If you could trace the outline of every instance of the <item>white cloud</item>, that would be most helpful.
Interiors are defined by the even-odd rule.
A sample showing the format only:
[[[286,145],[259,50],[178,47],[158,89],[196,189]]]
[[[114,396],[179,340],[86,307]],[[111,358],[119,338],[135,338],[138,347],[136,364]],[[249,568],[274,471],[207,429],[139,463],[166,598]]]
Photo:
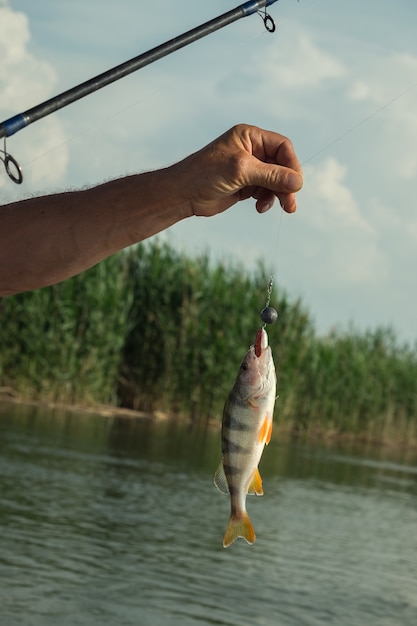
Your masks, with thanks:
[[[308,1],[277,3],[271,10],[278,27],[274,35],[266,34],[257,16],[240,21],[33,125],[9,139],[9,149],[24,166],[28,193],[50,192],[55,185],[76,186],[93,183],[121,173],[165,165],[200,147],[232,124],[242,121],[274,129],[291,137],[305,168],[305,186],[299,197],[299,209],[294,216],[284,216],[277,256],[275,252],[278,226],[267,215],[260,217],[248,200],[248,210],[241,206],[210,222],[182,222],[165,235],[192,251],[207,249],[218,257],[242,258],[250,269],[256,258],[264,258],[267,265],[278,256],[277,279],[312,306],[322,327],[351,318],[367,327],[392,320],[408,337],[415,337],[416,280],[414,275],[417,228],[414,205],[417,171],[417,143],[416,88],[393,100],[417,81],[417,50],[413,27],[417,10],[407,3],[401,8],[388,3],[376,22],[374,8],[363,3],[360,20],[347,4]],[[0,0],[0,52],[3,56],[0,68],[1,114],[4,119],[237,5],[231,0],[191,3],[187,0],[158,0],[145,8],[133,0],[101,6],[100,1],[61,3],[51,0],[27,3],[20,0],[12,6],[22,7],[28,18]],[[16,187],[0,173],[1,195]],[[399,29],[392,29],[393,20],[398,18]],[[113,37],[122,27],[123,38]],[[71,158],[66,170],[67,152]]]
[[[353,100],[362,101],[367,101],[377,106],[381,107],[389,103],[412,85],[417,85],[416,77],[417,71],[417,57],[408,53],[391,53],[383,57],[383,63],[380,56],[368,57],[367,62],[361,73],[365,73],[366,77],[362,76],[353,81],[351,86],[348,92],[348,96]],[[360,70],[359,66],[356,70]]]
[[[268,55],[266,57],[266,61],[261,64],[264,73],[279,84],[280,89],[299,89],[320,87],[325,81],[337,79],[341,79],[346,73],[344,66],[335,56],[327,53],[315,44],[310,36],[305,33],[299,34],[294,41],[289,41],[290,37],[284,35],[286,39],[281,46],[271,43]]]
[[[225,44],[223,56],[228,53],[228,64],[216,66],[215,83],[217,87],[215,94],[214,106],[221,101],[236,114],[236,111],[248,111],[251,117],[265,118],[267,116],[279,122],[281,126],[295,119],[300,123],[319,118],[321,127],[329,124],[329,107],[322,105],[327,102],[326,91],[344,87],[346,69],[343,63],[333,54],[322,49],[303,27],[288,23],[286,29],[282,28],[277,35],[269,35],[261,40],[261,44],[249,40],[244,53],[245,60],[242,64],[242,48],[236,49],[232,58]]]
[[[47,63],[33,57],[28,50],[28,43],[30,38],[28,17],[24,14],[5,6],[0,8],[0,89],[2,96],[0,105],[2,111],[19,112],[24,108],[35,105],[50,92],[56,80],[55,74],[52,67]]]
[[[56,80],[55,72],[50,64],[34,56],[29,50],[30,32],[28,17],[3,3],[0,8],[0,91],[2,95],[0,103],[0,115],[2,120],[21,112],[51,96]],[[24,168],[24,183],[21,188],[14,186],[2,171],[0,177],[0,185],[4,190],[1,194],[5,197],[36,192],[40,187],[54,184],[62,179],[66,171],[68,158],[63,128],[57,119],[49,118],[10,138],[7,143],[7,148]],[[58,145],[62,148],[54,155],[53,166],[38,157]]]
[[[346,182],[347,168],[334,158],[329,158],[315,166],[308,165],[305,172],[306,181],[303,202],[308,208],[303,217],[307,226],[307,232],[304,233],[306,250],[310,250],[319,271],[315,278],[321,284],[342,286],[342,284],[357,285],[379,282],[386,271],[386,261],[378,246],[378,237],[374,227],[365,216],[363,210]]]
[[[347,187],[344,181],[347,173],[347,167],[343,165],[334,158],[330,157],[325,160],[318,168],[307,167],[306,176],[311,193],[314,198],[319,201],[323,209],[319,214],[312,215],[313,221],[322,228],[328,222],[329,212],[335,218],[342,229],[349,229],[369,235],[374,234],[374,229],[361,213],[359,206],[356,201],[351,190]]]
[[[375,122],[379,123],[381,130],[377,146],[381,148],[376,154],[377,159],[383,169],[388,172],[390,176],[399,178],[403,180],[413,180],[417,174],[417,157],[416,153],[417,135],[416,97],[417,89],[417,56],[409,53],[392,53],[386,55],[382,60],[380,56],[368,57],[366,65],[356,68],[357,77],[348,88],[348,96],[352,101],[365,104],[371,117],[375,112]]]

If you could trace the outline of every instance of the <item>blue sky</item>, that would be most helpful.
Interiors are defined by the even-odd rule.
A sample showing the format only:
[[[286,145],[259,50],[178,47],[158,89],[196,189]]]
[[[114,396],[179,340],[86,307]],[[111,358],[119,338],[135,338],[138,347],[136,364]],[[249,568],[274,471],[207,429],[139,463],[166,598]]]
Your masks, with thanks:
[[[297,214],[283,215],[278,207],[259,217],[250,199],[215,219],[193,219],[175,226],[162,236],[175,246],[190,253],[208,252],[217,260],[244,263],[250,270],[259,258],[274,272],[276,281],[294,297],[300,297],[313,316],[318,330],[324,333],[333,327],[346,328],[351,321],[359,330],[392,324],[401,340],[415,342],[417,335],[417,44],[415,33],[417,6],[414,0],[379,1],[280,0],[268,9],[278,25],[275,34],[266,33],[259,16],[247,17],[28,127],[8,140],[8,149],[24,166],[25,184],[18,188],[0,172],[0,194],[3,200],[94,184],[115,176],[167,165],[200,148],[236,122],[251,123],[286,134],[292,139],[304,167],[305,185],[300,195]],[[240,4],[229,0],[169,0],[136,1],[74,0],[65,3],[54,0],[0,0],[0,121],[124,61]]]

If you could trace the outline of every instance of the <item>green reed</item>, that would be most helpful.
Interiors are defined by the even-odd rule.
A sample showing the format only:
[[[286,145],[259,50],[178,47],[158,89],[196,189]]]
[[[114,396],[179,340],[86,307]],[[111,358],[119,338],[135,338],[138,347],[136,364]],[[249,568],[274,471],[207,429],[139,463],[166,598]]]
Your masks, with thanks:
[[[51,287],[24,293],[0,300],[0,366],[1,384],[12,387],[23,396],[65,402],[105,402],[116,401],[115,384],[120,364],[120,355],[124,340],[127,316],[130,306],[131,296],[127,289],[127,281],[118,258],[114,257],[79,276]]]
[[[112,257],[79,276],[54,286],[0,300],[0,386],[8,386],[25,397],[71,403],[114,404],[147,411],[161,411],[188,416],[195,420],[221,417],[223,404],[236,375],[243,355],[253,341],[260,322],[259,314],[264,305],[269,274],[260,263],[251,274],[233,263],[212,263],[206,254],[192,259],[154,240]],[[271,304],[279,311],[279,319],[268,331],[277,371],[279,397],[276,403],[276,421],[296,432],[330,431],[365,435],[377,439],[394,438],[404,440],[417,437],[417,350],[399,343],[391,328],[360,333],[354,329],[318,337],[308,311],[299,300],[292,300],[278,287],[274,287]]]
[[[189,414],[195,417],[219,415],[228,390],[249,342],[253,342],[259,321],[258,315],[267,284],[264,273],[260,268],[254,276],[249,276],[241,269],[222,265],[212,266],[207,256],[191,259],[177,253],[167,245],[141,246],[127,258],[133,301],[129,318],[130,330],[126,336],[119,386],[119,395],[122,403],[137,408],[153,409],[158,408]]]
[[[364,434],[377,440],[390,438],[396,440],[417,439],[417,351],[406,345],[399,345],[392,328],[380,328],[374,331],[360,333],[352,329],[344,333],[334,332],[323,338],[313,338],[306,350],[301,367],[303,374],[295,392],[295,401],[292,408],[297,428],[307,430],[311,427],[343,433]]]

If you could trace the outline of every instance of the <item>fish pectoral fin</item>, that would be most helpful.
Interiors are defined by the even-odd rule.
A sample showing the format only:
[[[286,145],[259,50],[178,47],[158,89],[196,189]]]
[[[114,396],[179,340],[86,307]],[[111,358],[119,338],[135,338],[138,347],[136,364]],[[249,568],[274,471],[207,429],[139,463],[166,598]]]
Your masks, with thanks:
[[[229,489],[222,461],[220,463],[215,473],[214,478],[214,483],[217,488],[221,493],[225,495],[229,495]]]
[[[260,428],[258,435],[258,439],[259,443],[263,443],[267,445],[268,445],[271,439],[272,431],[272,421],[267,414]]]
[[[224,535],[223,544],[225,548],[229,547],[238,537],[245,539],[247,543],[252,544],[255,542],[256,538],[255,532],[247,512],[244,512],[241,516],[231,515],[229,522]]]
[[[262,479],[260,474],[258,468],[256,468],[249,484],[247,493],[250,495],[263,495],[264,491],[263,493]]]
[[[265,441],[265,444],[268,445],[271,439],[272,433],[272,420],[269,420],[268,430],[267,433]]]

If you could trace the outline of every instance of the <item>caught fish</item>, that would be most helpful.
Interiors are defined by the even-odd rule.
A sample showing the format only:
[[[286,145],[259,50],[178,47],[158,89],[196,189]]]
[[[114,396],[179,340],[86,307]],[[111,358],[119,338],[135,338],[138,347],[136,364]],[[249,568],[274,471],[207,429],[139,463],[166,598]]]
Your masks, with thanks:
[[[271,437],[273,413],[276,395],[276,373],[266,331],[262,327],[256,335],[255,344],[250,347],[242,360],[238,375],[226,401],[222,421],[222,459],[214,477],[215,484],[219,491],[230,496],[231,512],[229,522],[224,535],[223,546],[228,548],[237,538],[242,537],[251,545],[256,541],[255,532],[246,510],[246,494],[263,495],[262,481],[258,468],[265,444],[269,443]]]

